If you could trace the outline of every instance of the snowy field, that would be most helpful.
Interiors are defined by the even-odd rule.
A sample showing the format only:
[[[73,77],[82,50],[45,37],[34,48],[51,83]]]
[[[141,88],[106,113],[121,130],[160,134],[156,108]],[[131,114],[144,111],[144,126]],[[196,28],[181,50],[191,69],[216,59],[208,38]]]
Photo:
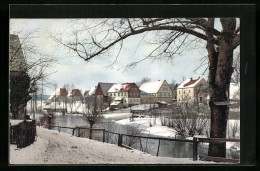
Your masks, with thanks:
[[[193,161],[192,159],[186,158],[179,158],[157,157],[146,154],[137,150],[130,150],[113,145],[83,138],[73,136],[55,131],[37,127],[37,140],[31,145],[27,147],[20,149],[16,149],[16,145],[10,145],[10,164],[216,164],[213,162]]]

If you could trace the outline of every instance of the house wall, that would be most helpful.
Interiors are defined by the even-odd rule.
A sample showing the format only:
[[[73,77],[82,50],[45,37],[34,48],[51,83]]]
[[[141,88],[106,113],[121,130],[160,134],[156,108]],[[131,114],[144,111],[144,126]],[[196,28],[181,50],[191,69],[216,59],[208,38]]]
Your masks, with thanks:
[[[140,104],[140,91],[138,87],[134,84],[128,91],[129,92],[109,92],[108,95],[111,100],[110,99],[111,103],[116,97],[120,97],[124,98],[123,101],[123,105],[126,107],[133,105]]]
[[[203,79],[194,87],[186,88],[177,88],[177,103],[181,103],[185,102],[196,103],[206,102],[206,98],[208,94],[208,86],[207,82]],[[200,100],[202,97],[202,101]]]
[[[141,98],[141,104],[150,104],[157,103],[159,101],[166,101],[164,102],[171,103],[173,99],[173,97],[172,92],[167,82],[165,80],[162,85],[158,91],[157,93],[150,93],[144,94],[140,96]]]

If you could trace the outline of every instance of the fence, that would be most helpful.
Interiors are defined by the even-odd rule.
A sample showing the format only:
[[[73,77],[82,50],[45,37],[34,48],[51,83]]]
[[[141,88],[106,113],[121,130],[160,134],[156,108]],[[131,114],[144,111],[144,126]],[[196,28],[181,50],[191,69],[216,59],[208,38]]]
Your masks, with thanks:
[[[208,143],[211,142],[219,143],[224,142],[240,142],[240,139],[235,139],[213,138],[199,138],[193,137],[193,140],[183,139],[164,138],[162,137],[153,137],[134,135],[124,134],[108,131],[104,129],[97,128],[77,127],[69,127],[55,126],[51,126],[48,124],[39,124],[42,125],[48,126],[49,129],[57,127],[59,132],[62,128],[71,129],[72,129],[72,135],[79,136],[83,135],[81,134],[83,130],[94,131],[98,131],[102,132],[102,139],[95,139],[104,142],[105,143],[117,144],[118,146],[123,147],[129,149],[133,149],[132,147],[128,145],[130,139],[135,138],[136,143],[138,139],[140,144],[140,149],[143,153],[144,152],[144,148],[142,144],[141,139],[149,139],[158,140],[158,145],[156,151],[156,156],[159,156],[160,152],[161,141],[183,142],[188,143],[192,143],[193,147],[193,159],[194,161],[198,160],[198,155],[201,161],[202,160],[211,161],[224,162],[237,163],[240,161],[237,159],[230,159],[217,157],[207,156],[199,156],[198,151],[198,147],[199,143],[206,142]],[[109,135],[111,134],[112,136]],[[86,137],[88,136],[83,136]],[[128,136],[128,141],[127,139]]]
[[[17,144],[17,148],[22,148],[27,146],[31,144],[35,141],[36,133],[36,124],[35,120],[27,120],[23,122],[22,122],[17,125],[10,125],[10,143],[13,144]]]

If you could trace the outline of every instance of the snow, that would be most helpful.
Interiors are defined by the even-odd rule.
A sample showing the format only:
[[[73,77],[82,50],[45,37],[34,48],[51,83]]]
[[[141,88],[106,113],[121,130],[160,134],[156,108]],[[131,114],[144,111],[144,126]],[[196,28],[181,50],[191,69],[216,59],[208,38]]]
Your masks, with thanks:
[[[85,109],[84,103],[83,103],[80,101],[74,101],[76,102],[71,103],[73,104],[67,103],[67,110],[68,112],[77,113],[82,113],[86,110]],[[59,102],[56,102],[56,109],[66,109],[66,104],[62,102],[59,105]],[[55,107],[55,102],[54,102],[50,103],[51,104],[45,106],[45,108],[47,108],[54,109]]]
[[[87,97],[93,96],[95,94],[96,90],[97,87],[95,86],[93,87],[91,87],[91,88],[86,96]]]
[[[229,94],[230,99],[236,99],[236,100],[240,99],[240,82],[239,84],[231,83],[230,84],[230,91],[229,89],[230,96]]]
[[[107,118],[117,117],[122,116],[129,116],[129,117],[133,114],[129,113],[113,113],[109,114],[103,114],[104,117]]]
[[[146,110],[154,107],[157,108],[158,108],[158,104],[139,104],[141,105],[136,105],[131,107],[132,110]]]
[[[56,91],[53,92],[53,94],[48,98],[48,100],[52,100],[55,97],[55,95],[58,96],[60,95],[60,88],[56,89]],[[55,93],[56,92],[56,93]]]
[[[109,105],[114,106],[112,105],[117,105],[121,103],[121,101],[114,101]]]
[[[110,92],[124,92],[128,91],[128,90],[130,87],[132,83],[122,83],[120,84],[115,84],[107,91]]]
[[[156,118],[156,124],[154,124],[154,118],[135,118],[133,122],[132,120],[130,123],[130,119],[125,119],[117,121],[115,122],[122,125],[126,125],[136,127],[141,130],[141,133],[149,134],[151,135],[165,137],[174,137],[176,133],[177,132],[173,129],[166,126],[161,126],[161,122],[160,118]],[[150,125],[150,121],[153,126],[151,128]]]
[[[180,88],[189,88],[194,87],[204,78],[199,78],[195,83],[184,87],[185,84],[191,81],[190,77],[189,79],[187,79],[177,87]]]
[[[146,82],[141,85],[139,89],[144,92],[147,93],[157,93],[162,85],[164,81],[157,81],[155,82]]]
[[[73,136],[60,132],[43,128],[37,127],[37,139],[34,143],[27,147],[20,149],[16,149],[16,145],[10,145],[10,164],[214,164],[214,162],[194,161],[189,158],[180,158],[158,157],[147,154],[137,150],[130,150],[123,148],[116,146],[118,145],[109,144],[83,138]]]
[[[10,122],[12,126],[16,125],[20,125],[18,124],[24,121],[22,120],[11,120],[10,118]]]

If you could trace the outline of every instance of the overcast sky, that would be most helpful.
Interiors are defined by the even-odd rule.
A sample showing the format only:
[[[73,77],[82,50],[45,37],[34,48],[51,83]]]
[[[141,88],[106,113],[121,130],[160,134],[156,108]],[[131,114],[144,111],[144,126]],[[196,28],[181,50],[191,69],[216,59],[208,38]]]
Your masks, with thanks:
[[[180,55],[174,57],[172,61],[162,60],[157,60],[153,62],[150,60],[146,60],[140,63],[134,68],[126,70],[125,67],[131,61],[140,59],[153,50],[150,46],[139,46],[138,43],[143,35],[139,35],[129,38],[124,41],[124,49],[121,51],[118,62],[112,67],[105,67],[113,62],[114,57],[107,56],[96,59],[89,62],[86,62],[72,53],[68,53],[66,49],[60,47],[50,38],[49,33],[53,33],[71,29],[71,20],[65,19],[11,19],[10,29],[10,33],[13,33],[17,31],[23,31],[18,33],[19,37],[23,37],[22,33],[36,29],[38,30],[37,35],[39,37],[33,40],[35,44],[39,47],[41,51],[57,59],[57,63],[53,67],[49,68],[49,72],[56,71],[56,72],[48,77],[48,81],[52,83],[57,83],[59,88],[60,87],[67,83],[74,83],[75,86],[83,91],[88,90],[92,87],[97,85],[98,82],[110,82],[114,83],[133,82],[139,82],[144,77],[149,77],[152,81],[163,80],[167,80],[168,84],[173,79],[179,83],[181,83],[183,75],[187,78],[194,77],[192,78],[203,77],[207,79],[208,71],[203,76],[202,74],[207,66],[202,67],[196,72],[193,71],[201,64],[201,58],[207,55],[205,47],[201,49],[193,50],[188,50]],[[53,88],[49,88],[45,87],[45,94],[50,94],[53,92]],[[112,52],[111,56],[115,56]]]

